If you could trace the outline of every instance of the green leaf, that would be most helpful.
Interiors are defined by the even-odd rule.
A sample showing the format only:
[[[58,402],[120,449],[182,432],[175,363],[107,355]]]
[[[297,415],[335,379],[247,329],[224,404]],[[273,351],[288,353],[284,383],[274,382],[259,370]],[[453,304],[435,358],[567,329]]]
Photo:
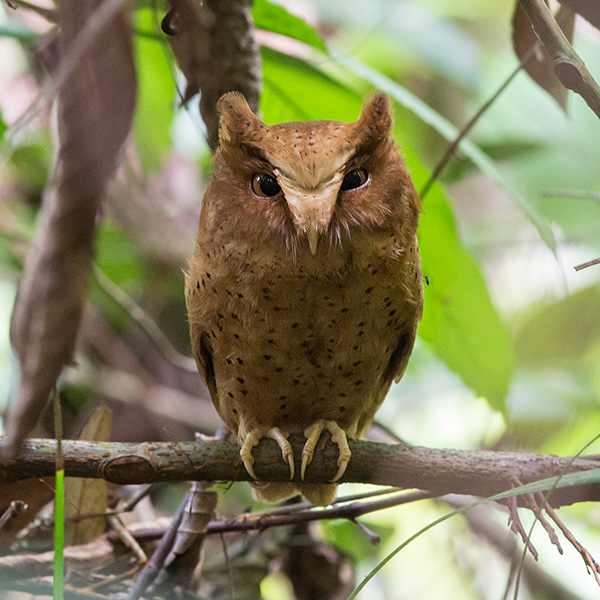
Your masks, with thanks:
[[[600,321],[598,317],[598,307],[600,303],[600,287],[594,286],[576,292],[535,312],[531,318],[520,328],[515,340],[515,346],[518,350],[519,363],[531,368],[552,367],[559,365],[566,369],[584,367],[586,353],[596,346],[600,337]]]
[[[141,36],[136,36],[135,44],[136,67],[138,75],[138,98],[133,128],[135,141],[143,167],[147,170],[155,170],[160,167],[164,154],[171,144],[170,128],[173,119],[176,91],[174,79],[165,50],[157,41]],[[154,17],[152,9],[140,9],[136,15],[136,27],[146,31],[154,29]]]
[[[130,239],[126,231],[113,222],[105,220],[97,230],[96,244],[97,248],[96,255],[96,262],[103,272],[116,284],[128,290],[135,289],[141,284],[144,272],[144,266],[139,254],[139,250]]]
[[[260,104],[266,122],[271,123],[300,120],[329,118],[344,121],[354,121],[359,115],[363,99],[358,93],[321,70],[306,62],[291,56],[266,48],[262,48],[264,86],[261,96]]]
[[[19,24],[9,21],[0,25],[0,37],[9,37],[25,43],[33,42],[39,38],[39,34]]]
[[[322,527],[325,539],[329,541],[335,546],[343,550],[353,557],[358,561],[362,561],[376,558],[379,553],[378,547],[372,544],[366,542],[365,534],[359,528],[355,523],[347,520],[336,519],[322,522]],[[360,520],[373,532],[379,536],[384,544],[391,538],[394,532],[393,526],[369,521],[367,517]]]
[[[15,147],[10,158],[11,162],[15,169],[15,176],[20,186],[30,194],[40,195],[47,182],[48,176],[48,167],[51,163],[51,151],[49,141],[38,136],[32,136],[32,138]],[[2,127],[0,123],[0,134]]]
[[[316,30],[300,18],[290,13],[282,6],[267,0],[255,0],[252,11],[255,26],[260,29],[273,32],[279,34],[298,40],[316,48],[321,51],[327,52],[327,48],[323,40]]]
[[[2,140],[7,129],[7,126],[3,118],[1,111],[0,112],[0,141]]]
[[[502,411],[513,369],[513,348],[507,329],[493,305],[481,272],[476,262],[463,245],[458,235],[452,210],[440,185],[436,183],[431,189],[425,201],[418,231],[423,272],[430,282],[425,287],[424,315],[419,330],[420,337],[431,345],[440,358],[480,395],[485,397],[493,408]],[[416,157],[405,151],[408,156],[408,163],[415,181],[423,181],[427,176],[426,170]]]
[[[331,52],[331,56],[337,63],[346,67],[352,72],[388,94],[395,100],[437,131],[443,137],[451,143],[458,135],[460,131],[445,118],[405,88],[376,70],[350,57]],[[537,229],[542,239],[552,251],[556,252],[556,241],[553,233],[548,224],[535,209],[524,194],[519,190],[517,185],[499,170],[492,159],[469,139],[465,138],[458,145],[459,150],[472,161],[483,172],[509,193],[513,200],[524,212]]]

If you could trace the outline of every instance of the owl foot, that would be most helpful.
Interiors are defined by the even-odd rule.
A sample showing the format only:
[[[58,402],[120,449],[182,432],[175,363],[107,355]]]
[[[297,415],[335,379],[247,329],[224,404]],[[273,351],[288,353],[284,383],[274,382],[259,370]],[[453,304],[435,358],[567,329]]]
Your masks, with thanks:
[[[339,455],[337,463],[339,468],[336,474],[331,480],[331,482],[337,481],[345,472],[351,456],[351,452],[348,444],[346,432],[334,421],[330,420],[319,420],[305,430],[304,434],[307,439],[302,452],[301,475],[303,481],[304,479],[306,468],[313,459],[314,451],[322,433],[325,429],[330,432],[333,442],[337,444],[339,448]]]
[[[290,481],[294,478],[295,469],[294,462],[293,450],[285,434],[278,427],[273,427],[266,431],[262,429],[258,428],[251,429],[245,436],[240,453],[242,461],[247,471],[254,479],[258,479],[253,468],[254,460],[252,453],[252,449],[256,446],[262,438],[269,438],[275,440],[281,449],[283,459],[288,463],[290,471]]]

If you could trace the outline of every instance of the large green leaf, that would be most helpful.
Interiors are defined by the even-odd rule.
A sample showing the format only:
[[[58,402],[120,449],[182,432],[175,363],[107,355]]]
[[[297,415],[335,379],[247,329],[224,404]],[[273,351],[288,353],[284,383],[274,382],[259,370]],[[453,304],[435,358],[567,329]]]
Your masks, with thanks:
[[[271,123],[297,120],[320,119],[328,118],[343,121],[353,121],[358,117],[363,99],[358,93],[311,64],[294,57],[266,48],[262,48],[264,86],[260,102],[261,108],[266,122]]]
[[[256,27],[292,38],[303,42],[325,52],[326,46],[320,35],[313,28],[300,18],[290,13],[282,6],[267,0],[255,0],[253,6],[253,17]]]
[[[580,290],[534,312],[518,331],[515,341],[519,363],[530,368],[542,368],[560,365],[569,370],[575,367],[583,367],[586,362],[586,353],[596,349],[600,335],[600,321],[598,317],[598,307],[600,303],[600,287],[594,286]]]
[[[419,329],[420,337],[431,345],[440,358],[480,395],[485,397],[494,408],[502,411],[513,368],[513,348],[507,329],[493,305],[481,272],[475,260],[464,247],[458,235],[452,210],[440,185],[436,184],[431,189],[425,201],[418,231],[423,272],[430,282],[425,287],[425,305],[423,319]],[[416,182],[424,182],[428,174],[416,157],[405,151],[412,175]]]
[[[171,144],[170,127],[173,119],[175,99],[175,83],[164,48],[154,40],[138,35],[135,39],[136,67],[138,75],[138,101],[133,125],[134,137],[142,164],[146,170],[155,170],[160,166],[163,156]],[[139,9],[136,14],[136,26],[143,31],[152,31],[154,27],[154,17],[152,9]]]

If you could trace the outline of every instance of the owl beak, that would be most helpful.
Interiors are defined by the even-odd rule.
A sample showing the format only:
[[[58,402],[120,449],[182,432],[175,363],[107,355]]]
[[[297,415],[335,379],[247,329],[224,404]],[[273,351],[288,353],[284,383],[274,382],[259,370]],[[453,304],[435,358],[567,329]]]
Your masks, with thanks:
[[[327,185],[318,190],[308,190],[289,185],[282,178],[278,178],[297,229],[306,233],[309,248],[312,255],[316,253],[320,235],[327,230],[336,204],[338,190],[336,186]]]
[[[309,228],[307,232],[307,236],[311,255],[315,255],[317,248],[318,241],[319,237],[319,233],[316,227],[312,226],[314,227]]]

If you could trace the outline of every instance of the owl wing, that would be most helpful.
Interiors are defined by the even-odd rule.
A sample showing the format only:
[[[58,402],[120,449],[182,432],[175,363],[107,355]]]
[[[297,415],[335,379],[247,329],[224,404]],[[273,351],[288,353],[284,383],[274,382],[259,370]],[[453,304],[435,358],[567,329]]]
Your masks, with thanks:
[[[404,374],[415,340],[415,336],[405,332],[400,338],[396,348],[392,354],[386,371],[386,377],[389,374],[391,386],[391,378],[393,377],[394,382],[398,383]]]
[[[398,382],[404,374],[414,343],[414,334],[411,332],[404,332],[399,337],[396,347],[392,353],[382,379],[383,380],[382,391],[386,394],[393,381]]]
[[[387,394],[393,381],[398,382],[405,372],[415,339],[415,331],[403,332],[399,337],[396,347],[391,356],[386,369],[382,377],[381,384],[376,397],[359,420],[357,428],[357,437],[362,437],[373,422],[376,412],[381,405]]]
[[[199,372],[210,393],[212,400],[216,404],[218,399],[216,381],[213,363],[212,350],[207,334],[196,324],[192,329],[191,333],[193,350]]]

